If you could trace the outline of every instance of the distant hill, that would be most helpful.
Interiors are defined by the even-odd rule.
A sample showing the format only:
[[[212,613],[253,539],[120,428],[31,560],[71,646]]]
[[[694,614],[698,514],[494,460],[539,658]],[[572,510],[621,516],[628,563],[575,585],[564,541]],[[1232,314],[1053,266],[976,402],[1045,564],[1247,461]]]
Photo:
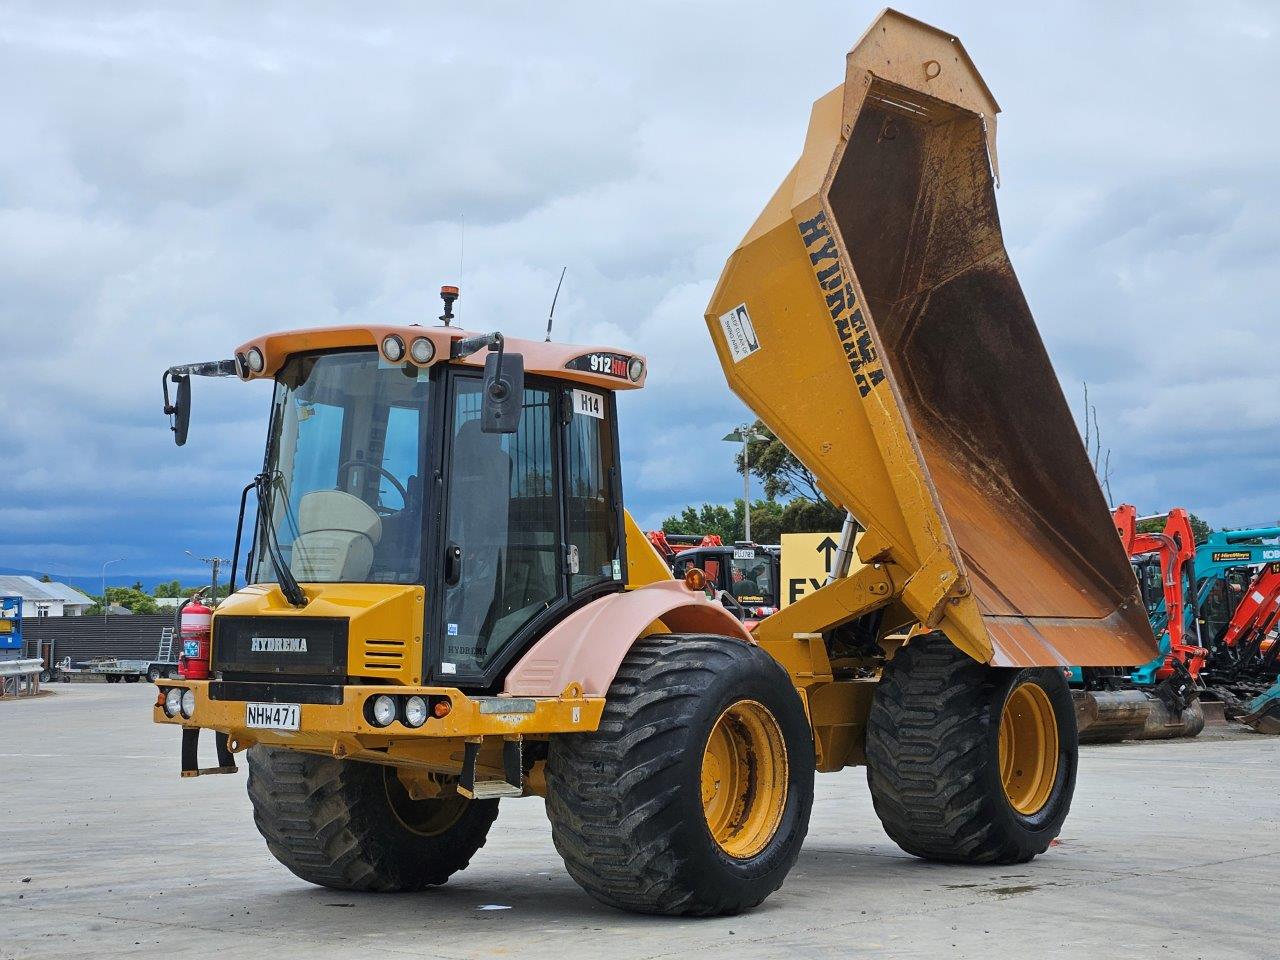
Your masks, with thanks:
[[[31,576],[38,580],[47,573],[53,580],[67,584],[82,592],[97,595],[102,591],[102,577],[93,575],[60,575],[52,571],[4,567],[0,565],[0,574],[24,576]],[[123,573],[119,575],[108,569],[107,584],[111,586],[131,586],[137,582],[141,582],[145,592],[151,593],[157,584],[170,582],[174,579],[182,579],[186,582],[194,582],[190,576],[183,578],[175,574],[155,574],[139,575]],[[207,578],[203,581],[195,579],[195,582],[207,582]]]

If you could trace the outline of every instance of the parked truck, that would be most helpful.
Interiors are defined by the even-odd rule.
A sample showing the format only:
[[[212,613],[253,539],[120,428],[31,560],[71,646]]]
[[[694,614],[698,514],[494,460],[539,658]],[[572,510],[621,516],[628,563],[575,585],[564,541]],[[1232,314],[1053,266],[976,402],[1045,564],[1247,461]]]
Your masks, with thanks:
[[[358,324],[255,336],[222,361],[174,367],[165,373],[166,409],[179,444],[186,438],[193,375],[214,374],[275,383],[264,470],[245,490],[257,502],[245,582],[214,613],[210,680],[160,681],[153,719],[182,729],[184,774],[197,775],[199,731],[214,731],[220,773],[246,750],[255,821],[274,857],[306,881],[343,890],[409,891],[444,882],[479,850],[504,798],[544,796],[555,844],[574,880],[601,902],[640,913],[730,915],[760,903],[784,882],[808,830],[815,772],[866,764],[874,808],[892,839],[914,856],[962,863],[1021,863],[1043,852],[1061,829],[1076,784],[1077,735],[1063,666],[1147,663],[1157,651],[1131,570],[1003,244],[994,200],[996,102],[957,38],[888,10],[849,52],[843,84],[816,102],[801,157],[728,261],[705,318],[728,384],[818,478],[825,492],[854,518],[829,583],[747,630],[704,591],[705,575],[695,567],[676,580],[624,509],[617,397],[645,385],[647,360],[628,350],[527,340],[452,327],[455,289],[446,288],[443,327]]]

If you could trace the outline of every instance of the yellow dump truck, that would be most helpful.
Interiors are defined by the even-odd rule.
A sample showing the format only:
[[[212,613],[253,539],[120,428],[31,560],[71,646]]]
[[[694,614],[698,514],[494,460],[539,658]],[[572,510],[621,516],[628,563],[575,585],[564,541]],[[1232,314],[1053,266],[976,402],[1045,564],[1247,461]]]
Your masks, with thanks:
[[[658,914],[726,915],[757,905],[782,884],[807,833],[815,772],[866,764],[875,808],[891,838],[915,856],[948,861],[1014,864],[1043,853],[1064,822],[1076,781],[1077,734],[1064,666],[1145,663],[1156,649],[1130,568],[1003,245],[994,201],[996,104],[959,40],[894,12],[884,12],[848,55],[844,83],[816,102],[801,157],[728,262],[705,318],[730,386],[809,468],[851,518],[831,580],[750,632],[704,593],[698,569],[675,581],[625,511],[615,396],[645,384],[646,359],[624,350],[527,341],[452,327],[451,288],[440,327],[358,325],[271,334],[244,343],[230,360],[170,368],[165,403],[179,442],[186,438],[193,374],[275,382],[264,470],[244,491],[257,504],[243,568],[245,583],[214,614],[208,679],[161,680],[153,719],[183,729],[183,773],[226,772],[246,750],[255,820],[275,858],[304,880],[338,889],[396,891],[443,883],[482,846],[503,797],[544,796],[556,846],[575,881],[603,903]],[[201,729],[214,731],[218,764],[203,771],[195,752]]]

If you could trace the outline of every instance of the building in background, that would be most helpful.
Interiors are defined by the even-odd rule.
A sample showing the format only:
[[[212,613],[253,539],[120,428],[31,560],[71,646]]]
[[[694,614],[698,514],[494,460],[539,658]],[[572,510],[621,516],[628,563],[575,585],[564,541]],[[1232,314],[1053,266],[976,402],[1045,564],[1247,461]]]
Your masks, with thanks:
[[[43,582],[30,576],[0,575],[0,595],[20,596],[22,600],[22,618],[29,619],[44,617],[82,616],[94,603],[93,599],[65,584],[54,582]]]

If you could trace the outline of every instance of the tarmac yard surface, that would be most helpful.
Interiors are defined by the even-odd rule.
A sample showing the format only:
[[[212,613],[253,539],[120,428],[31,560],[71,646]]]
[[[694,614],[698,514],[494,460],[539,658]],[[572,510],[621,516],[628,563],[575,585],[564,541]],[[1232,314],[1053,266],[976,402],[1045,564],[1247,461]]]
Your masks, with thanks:
[[[570,880],[555,851],[540,800],[505,801],[485,849],[446,886],[413,895],[361,895],[321,889],[297,880],[270,856],[253,825],[243,774],[184,781],[178,777],[178,735],[150,723],[151,685],[72,684],[34,701],[0,703],[5,735],[0,746],[0,957],[292,958],[503,957],[652,958],[702,956],[760,957],[1205,958],[1276,958],[1280,952],[1280,739],[1213,728],[1196,741],[1085,747],[1074,807],[1059,843],[1029,865],[987,868],[928,864],[905,856],[885,837],[872,810],[862,769],[821,776],[808,841],[785,886],[756,911],[733,918],[690,920],[632,916],[597,905]]]

